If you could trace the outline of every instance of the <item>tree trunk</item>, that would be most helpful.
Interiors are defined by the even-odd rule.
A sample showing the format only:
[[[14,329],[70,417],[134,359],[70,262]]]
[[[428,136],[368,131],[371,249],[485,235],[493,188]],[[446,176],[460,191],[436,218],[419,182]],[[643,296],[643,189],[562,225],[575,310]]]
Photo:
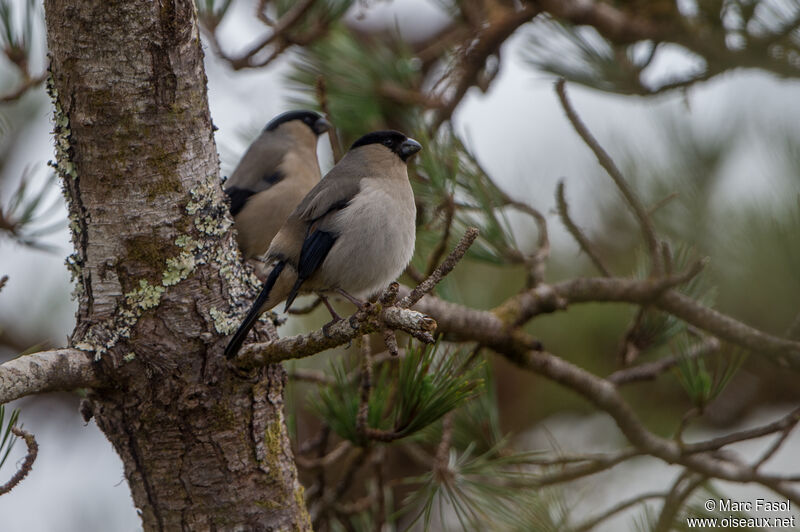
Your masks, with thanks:
[[[74,273],[79,308],[71,345],[93,354],[108,386],[90,392],[90,411],[121,457],[136,506],[140,509],[145,530],[246,530],[311,529],[285,428],[282,396],[286,373],[276,365],[245,375],[231,370],[221,355],[228,334],[237,321],[229,310],[251,290],[238,257],[218,177],[218,162],[207,101],[203,57],[193,0],[88,0],[45,0],[51,79],[49,88],[55,105],[56,164],[68,200],[75,252],[67,261]]]

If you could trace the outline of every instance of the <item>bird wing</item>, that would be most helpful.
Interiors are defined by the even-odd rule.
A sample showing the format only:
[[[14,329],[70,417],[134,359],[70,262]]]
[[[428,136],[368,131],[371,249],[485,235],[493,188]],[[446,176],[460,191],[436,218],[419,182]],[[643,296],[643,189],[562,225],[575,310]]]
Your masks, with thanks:
[[[320,181],[312,188],[296,209],[299,219],[308,223],[312,223],[322,218],[329,212],[340,209],[347,205],[354,196],[359,192],[362,175],[354,172],[350,172],[343,168],[341,163],[336,166]]]
[[[352,177],[331,175],[333,170],[309,193],[297,209],[300,219],[306,222],[307,226],[306,233],[301,249],[297,266],[298,278],[287,299],[286,310],[290,307],[304,281],[312,276],[324,261],[339,236],[337,232],[331,230],[329,221],[339,211],[347,206],[360,189],[360,177]]]
[[[258,193],[268,189],[282,180],[285,176],[280,170],[276,170],[268,174],[266,173],[253,189],[243,188],[233,186],[225,188],[225,192],[230,200],[230,212],[234,217],[243,209],[249,198]]]
[[[268,189],[283,179],[285,175],[279,168],[287,151],[292,147],[281,137],[276,135],[272,132],[265,131],[249,146],[233,173],[227,181],[225,191],[231,202],[231,212],[234,216],[239,213],[251,196]]]

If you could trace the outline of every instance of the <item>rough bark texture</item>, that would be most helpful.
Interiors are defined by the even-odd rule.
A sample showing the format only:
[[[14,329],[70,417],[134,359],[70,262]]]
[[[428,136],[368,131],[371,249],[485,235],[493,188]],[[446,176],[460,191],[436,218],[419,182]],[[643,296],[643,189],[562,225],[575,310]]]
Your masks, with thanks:
[[[247,290],[218,181],[218,164],[207,100],[203,58],[193,0],[85,0],[45,0],[52,78],[49,87],[55,106],[56,163],[68,199],[75,251],[68,261],[75,277],[79,308],[71,346],[95,355],[98,372],[109,385],[90,393],[96,421],[122,457],[135,504],[141,511],[145,530],[269,530],[310,528],[285,428],[282,395],[285,377],[281,366],[271,366],[246,375],[231,371],[220,353],[236,317],[227,313]]]

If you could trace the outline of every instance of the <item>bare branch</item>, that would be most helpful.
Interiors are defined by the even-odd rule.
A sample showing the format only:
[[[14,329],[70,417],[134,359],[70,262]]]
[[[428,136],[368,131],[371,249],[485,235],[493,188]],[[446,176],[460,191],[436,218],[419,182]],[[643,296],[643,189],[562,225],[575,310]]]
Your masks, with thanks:
[[[557,208],[563,224],[579,245],[582,250],[588,255],[592,262],[604,277],[611,277],[610,271],[604,264],[594,249],[588,239],[570,217],[568,210],[568,205],[565,198],[564,185],[564,181],[560,180],[557,186]]]
[[[588,532],[604,521],[625,510],[631,507],[651,499],[663,498],[667,496],[667,493],[652,492],[645,493],[622,502],[610,508],[604,512],[573,527],[573,532]]]
[[[774,336],[754,328],[708,307],[670,288],[685,282],[695,273],[700,263],[683,274],[656,279],[639,280],[615,278],[579,278],[551,285],[542,285],[534,289],[515,296],[492,312],[508,323],[523,323],[536,315],[563,309],[572,304],[592,302],[625,302],[637,304],[650,304],[679,318],[721,339],[746,348],[756,353],[766,354],[775,357],[784,357],[793,365],[800,363],[800,343]],[[418,305],[419,309],[427,313],[426,307]],[[429,314],[439,321],[439,316],[435,313]],[[444,332],[447,328],[440,322],[440,327]]]
[[[304,368],[297,368],[288,372],[288,376],[290,380],[293,380],[309,382],[317,384],[333,384],[336,380],[321,371]]]
[[[783,429],[781,434],[770,446],[763,454],[756,463],[753,464],[753,469],[757,470],[773,456],[783,445],[794,428],[796,427],[797,423],[795,423]]]
[[[703,266],[704,262],[697,262],[681,274],[646,280],[611,278],[580,278],[553,285],[541,285],[535,289],[527,291],[509,299],[494,311],[510,324],[521,325],[536,315],[565,309],[568,304],[579,302],[604,301],[600,287],[611,288],[610,292],[620,298],[615,300],[641,304],[654,302],[658,297],[669,289],[684,283],[697,275]]]
[[[416,287],[406,296],[399,301],[397,306],[401,308],[408,308],[416,303],[423,296],[431,291],[445,276],[449,274],[461,259],[477,237],[479,233],[477,228],[473,227],[469,227],[457,246],[448,256],[442,264],[435,269],[431,275]]]
[[[629,43],[641,40],[657,39],[669,32],[669,28],[662,28],[646,18],[629,14],[619,9],[610,3],[590,0],[539,0],[538,4],[546,11],[557,17],[576,25],[589,25],[593,27],[606,38],[616,43]]]
[[[701,475],[742,483],[755,482],[763,485],[796,503],[800,501],[800,490],[792,486],[790,477],[782,477],[759,474],[751,467],[731,463],[706,454],[687,454],[681,446],[674,441],[664,439],[648,431],[642,424],[629,406],[610,383],[549,353],[540,351],[514,352],[501,353],[508,359],[521,367],[538,373],[573,390],[602,410],[609,414],[626,437],[638,450],[669,463],[679,463]]]
[[[228,62],[234,70],[262,67],[268,64],[286,50],[291,42],[287,35],[288,31],[303,17],[314,4],[316,0],[302,0],[297,2],[276,22],[272,26],[272,31],[239,56],[233,57],[224,52],[216,36],[216,26],[209,27],[203,25],[206,34],[209,38],[212,48],[217,55]],[[272,44],[274,44],[272,51],[266,58],[259,61],[254,61],[255,56]]]
[[[601,165],[612,179],[637,218],[642,230],[652,261],[653,271],[656,275],[661,274],[663,270],[659,257],[659,246],[655,231],[647,211],[634,191],[629,185],[611,157],[596,140],[573,108],[566,94],[564,78],[557,80],[555,87],[565,113],[568,119],[584,142],[593,152]]]
[[[525,261],[529,270],[528,286],[532,287],[536,286],[544,281],[545,267],[550,254],[550,245],[546,218],[536,209],[524,203],[507,198],[508,205],[531,216],[535,221],[537,225],[538,235],[538,241],[537,250],[534,255]]]
[[[588,461],[574,465],[549,473],[537,476],[535,480],[535,485],[540,486],[554,485],[589,476],[612,468],[619,464],[632,458],[639,456],[644,453],[636,449],[626,449],[617,453],[598,456]],[[555,461],[555,463],[565,463],[565,457]],[[566,456],[567,464],[571,460]]]
[[[452,439],[454,428],[454,421],[453,412],[451,411],[443,416],[442,421],[442,436],[437,449],[435,459],[436,463],[435,468],[445,471],[448,465]]]
[[[38,86],[47,79],[47,72],[35,77],[26,79],[14,90],[6,94],[0,96],[0,103],[8,103],[16,100],[23,96],[29,90]]]
[[[30,471],[34,462],[38,455],[38,445],[33,435],[17,427],[12,427],[11,430],[14,435],[23,438],[27,446],[27,454],[20,468],[10,480],[0,487],[0,495],[6,494],[10,491],[24,479]]]
[[[285,360],[303,358],[333,347],[346,344],[358,336],[381,330],[385,327],[399,329],[425,341],[432,341],[431,333],[436,327],[436,321],[416,311],[394,307],[382,309],[378,306],[373,306],[366,312],[358,312],[350,318],[339,321],[326,328],[320,329],[308,334],[281,338],[270,342],[250,344],[243,347],[237,356],[237,365],[244,367],[256,367]]]
[[[337,445],[332,451],[320,457],[314,458],[312,459],[306,458],[299,454],[296,455],[295,458],[299,466],[306,469],[324,468],[338,462],[353,447],[349,440],[344,440]]]
[[[680,361],[686,358],[691,360],[705,356],[719,350],[721,344],[718,339],[712,337],[694,346],[690,352],[680,356],[671,356],[652,362],[616,371],[605,379],[618,386],[634,382],[646,380],[653,380],[666,371],[677,365]]]
[[[445,214],[444,227],[443,233],[434,249],[431,253],[427,261],[426,274],[431,275],[440,262],[446,251],[454,218],[456,206],[452,196],[447,196],[443,203],[436,210],[444,210]]]
[[[763,426],[734,433],[702,442],[686,444],[682,445],[685,453],[691,453],[706,452],[716,450],[730,444],[742,441],[759,438],[777,432],[790,430],[800,422],[800,408],[797,408],[789,414],[774,422]]]
[[[324,77],[320,74],[315,81],[315,95],[319,104],[320,109],[325,117],[330,119],[330,110],[327,89],[327,85]],[[340,139],[335,128],[330,128],[327,133],[335,164],[343,157],[343,150]]]
[[[665,498],[658,520],[653,528],[654,532],[668,532],[673,529],[674,521],[677,514],[689,496],[707,479],[703,476],[694,474],[688,471],[684,471],[675,482]]]
[[[530,4],[518,9],[507,10],[506,14],[499,14],[499,9],[494,21],[485,23],[476,33],[469,34],[469,38],[464,45],[466,51],[456,67],[457,73],[452,77],[456,78],[452,95],[444,106],[438,110],[431,126],[431,131],[436,131],[443,122],[448,121],[471,86],[479,84],[479,77],[488,59],[499,51],[500,47],[518,28],[534,18],[541,11],[538,6]]]
[[[19,357],[6,362],[0,365],[0,404],[5,403],[32,394],[61,390],[71,390],[84,387],[95,387],[101,384],[101,379],[97,374],[89,354],[75,349],[60,349],[51,351],[44,351]]]

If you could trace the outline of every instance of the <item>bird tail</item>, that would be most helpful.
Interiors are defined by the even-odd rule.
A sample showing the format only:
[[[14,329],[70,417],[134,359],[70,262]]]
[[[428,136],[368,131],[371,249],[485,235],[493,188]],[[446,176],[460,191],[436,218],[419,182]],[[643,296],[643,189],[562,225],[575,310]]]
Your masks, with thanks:
[[[278,262],[273,269],[267,278],[258,296],[248,312],[244,320],[229,342],[225,350],[225,356],[229,359],[235,357],[251,329],[261,313],[261,308],[269,297],[270,293],[285,265],[285,262]]]

